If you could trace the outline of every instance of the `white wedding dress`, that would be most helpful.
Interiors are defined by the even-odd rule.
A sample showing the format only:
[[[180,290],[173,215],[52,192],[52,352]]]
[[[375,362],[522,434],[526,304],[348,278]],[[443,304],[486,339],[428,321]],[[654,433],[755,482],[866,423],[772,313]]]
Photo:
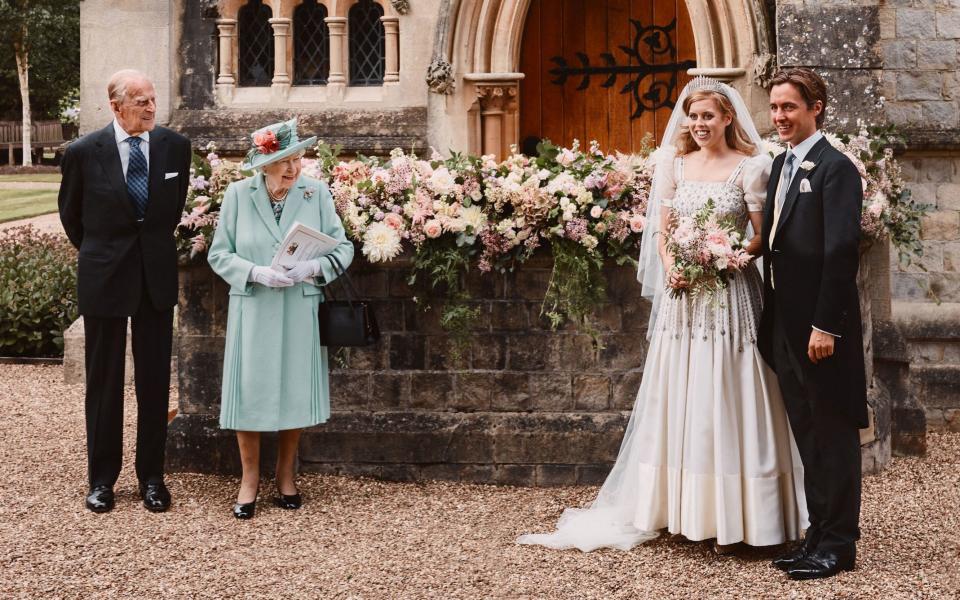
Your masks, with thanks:
[[[657,536],[661,528],[695,541],[715,538],[719,544],[775,545],[798,538],[807,521],[802,469],[774,372],[763,362],[755,342],[761,312],[762,278],[755,264],[732,277],[726,290],[712,299],[662,296],[634,409],[615,465],[591,507],[565,510],[554,533],[522,535],[517,542],[588,551],[603,547],[626,549]],[[703,182],[684,179],[682,157],[667,162],[661,201],[680,215],[693,215],[712,197],[718,216],[729,215],[745,230],[749,211],[762,211],[771,159],[761,155],[742,161],[726,182]]]

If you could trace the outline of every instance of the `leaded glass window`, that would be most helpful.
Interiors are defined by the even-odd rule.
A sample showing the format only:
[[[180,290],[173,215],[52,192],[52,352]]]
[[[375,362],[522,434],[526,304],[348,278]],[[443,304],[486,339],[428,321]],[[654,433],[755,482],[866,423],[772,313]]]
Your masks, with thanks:
[[[316,0],[305,0],[294,10],[294,85],[325,85],[328,79],[330,66],[329,57],[330,36],[328,26],[325,21],[328,13],[326,7],[318,4]]]
[[[350,8],[348,17],[350,62],[350,84],[357,86],[383,85],[385,66],[385,33],[383,24],[380,19],[384,14],[382,6],[370,0],[361,0]]]
[[[271,9],[263,4],[261,0],[251,0],[241,7],[238,14],[238,83],[242,86],[267,86],[271,84],[274,72],[274,42],[273,29],[269,22],[272,15]]]

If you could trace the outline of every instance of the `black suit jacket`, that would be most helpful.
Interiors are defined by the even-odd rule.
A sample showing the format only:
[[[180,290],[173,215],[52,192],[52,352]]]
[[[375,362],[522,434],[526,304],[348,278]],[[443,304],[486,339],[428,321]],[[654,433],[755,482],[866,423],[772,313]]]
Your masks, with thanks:
[[[150,132],[149,153],[149,199],[144,221],[138,222],[127,190],[112,122],[107,127],[84,136],[69,145],[62,159],[62,181],[58,199],[61,221],[69,239],[78,250],[78,290],[80,314],[103,317],[121,317],[133,315],[138,308],[142,291],[147,289],[153,306],[160,311],[176,305],[178,292],[177,259],[174,231],[180,219],[187,193],[192,152],[189,140],[173,131],[159,126]]]
[[[759,347],[763,357],[781,373],[785,367],[796,373],[805,386],[811,386],[818,410],[839,412],[859,427],[867,426],[866,391],[862,327],[857,283],[862,197],[861,177],[853,163],[822,138],[803,159],[817,165],[808,172],[798,165],[781,210],[772,250],[769,243],[774,216],[775,196],[785,158],[783,153],[774,161],[769,182],[762,231],[764,275],[764,305],[759,334]],[[837,335],[833,356],[814,365],[806,355],[812,326]],[[775,365],[772,342],[774,327],[780,328],[788,341],[792,356],[791,365]],[[803,179],[809,180],[810,191],[800,193]]]

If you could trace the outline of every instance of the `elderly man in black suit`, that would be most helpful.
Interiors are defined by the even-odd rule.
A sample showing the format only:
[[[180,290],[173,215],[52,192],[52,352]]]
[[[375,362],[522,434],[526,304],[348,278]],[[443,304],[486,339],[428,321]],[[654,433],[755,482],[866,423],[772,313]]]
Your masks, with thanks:
[[[778,72],[772,81],[770,96],[771,117],[781,140],[790,145],[773,163],[762,230],[765,278],[764,305],[759,334],[759,350],[776,371],[804,469],[804,480],[810,523],[802,544],[773,563],[794,579],[824,578],[855,567],[861,492],[861,461],[858,429],[867,425],[866,387],[861,319],[857,284],[862,196],[861,178],[855,166],[820,133],[827,101],[826,84],[810,69],[797,68]]]
[[[157,106],[154,85],[143,73],[125,69],[113,75],[107,88],[114,119],[109,125],[70,144],[63,157],[59,207],[62,224],[72,244],[78,248],[78,279],[79,311],[85,320],[86,414],[89,488],[85,507],[96,513],[110,511],[114,506],[113,487],[120,473],[122,459],[124,362],[127,322],[130,317],[138,409],[135,469],[144,506],[152,512],[167,511],[172,498],[164,484],[164,463],[168,409],[173,310],[178,294],[177,258],[174,231],[180,219],[188,188],[192,152],[189,139],[155,124]]]

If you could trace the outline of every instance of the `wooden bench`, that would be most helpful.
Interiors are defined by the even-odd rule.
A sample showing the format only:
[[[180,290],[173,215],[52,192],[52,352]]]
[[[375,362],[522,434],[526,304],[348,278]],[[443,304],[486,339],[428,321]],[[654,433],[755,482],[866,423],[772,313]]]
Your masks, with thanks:
[[[48,148],[56,150],[66,143],[65,126],[57,120],[37,121],[32,123],[31,132],[31,153],[35,153],[39,148],[39,155],[38,159],[42,159],[43,151]],[[14,150],[23,146],[22,131],[22,121],[0,121],[0,148],[7,147],[9,164],[15,165]],[[39,164],[40,160],[34,162]]]

